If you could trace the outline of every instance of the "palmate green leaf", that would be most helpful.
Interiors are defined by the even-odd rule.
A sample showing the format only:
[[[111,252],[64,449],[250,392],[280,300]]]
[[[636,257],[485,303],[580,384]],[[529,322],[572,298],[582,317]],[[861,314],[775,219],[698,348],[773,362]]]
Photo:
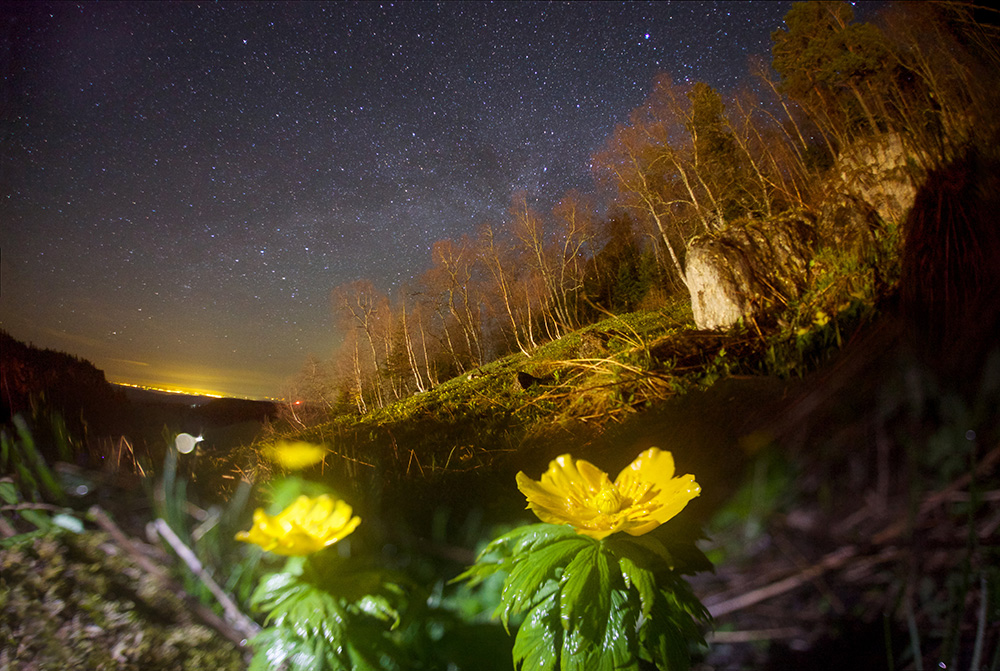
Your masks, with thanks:
[[[691,644],[705,645],[701,623],[710,622],[710,615],[694,594],[687,582],[675,574],[670,574],[661,578],[653,608],[649,618],[640,629],[640,640],[643,648],[650,655],[643,657],[663,668],[684,670],[690,667]]]
[[[477,557],[476,562],[479,563],[486,561],[491,557],[498,558],[492,563],[501,562],[505,559],[511,557],[513,547],[525,533],[529,532],[532,527],[537,527],[542,525],[529,525],[516,528],[494,539],[481,551]]]
[[[544,523],[538,523],[519,527],[497,538],[487,545],[477,558],[477,562],[481,561],[490,556],[497,555],[502,558],[516,557],[541,545],[545,545],[561,538],[578,535],[572,528],[566,525],[556,525]]]
[[[559,667],[560,653],[563,647],[562,640],[563,633],[559,618],[557,594],[554,590],[528,613],[517,632],[513,649],[513,661],[515,669],[522,671],[554,671]]]
[[[634,617],[625,617],[627,613],[610,610],[604,615],[610,619],[604,628],[604,637],[600,640],[595,640],[586,634],[583,628],[577,627],[565,632],[561,661],[561,671],[619,671],[623,669],[636,669],[638,662],[633,651],[636,646],[634,627],[630,630],[626,630],[626,622],[630,619],[634,626]],[[625,593],[620,590],[614,590],[609,596],[609,604],[619,599],[624,604]]]
[[[514,565],[505,581],[497,611],[506,626],[510,616],[528,609],[541,598],[539,594],[546,583],[557,578],[557,573],[567,565],[578,554],[596,546],[594,540],[575,534],[570,537],[562,537],[548,545],[537,547],[534,551],[514,557]]]
[[[659,567],[671,570],[674,566],[674,557],[667,547],[660,541],[647,534],[642,536],[630,536],[622,534],[618,534],[605,540],[606,547],[617,556],[628,556],[636,563],[648,568]]]
[[[540,584],[531,594],[525,595],[523,605],[519,606],[517,612],[512,608],[517,604],[511,604],[509,609],[501,593],[501,602],[495,610],[492,616],[500,618],[505,630],[509,633],[510,617],[520,612],[528,611],[559,591],[559,582],[553,578]]]
[[[638,565],[631,556],[619,556],[618,563],[626,586],[630,588],[634,587],[638,594],[640,600],[642,616],[644,620],[649,618],[657,595],[656,581],[653,572]]]
[[[688,617],[682,618],[678,617],[677,622],[688,639],[702,645],[706,644],[701,632],[705,625],[711,625],[712,621],[711,615],[702,603],[694,594],[689,584],[681,579],[671,589],[662,591],[663,596],[667,597],[674,611],[678,613],[683,613]]]
[[[490,543],[472,566],[455,580],[469,580],[473,585],[498,572],[507,572],[496,613],[506,628],[512,615],[527,614],[516,635],[513,654],[514,667],[523,671],[636,671],[641,658],[671,670],[689,667],[689,643],[703,641],[698,623],[710,617],[687,584],[673,568],[674,559],[669,549],[656,538],[617,536],[599,541],[578,534],[569,526],[538,524],[513,530]]]
[[[343,606],[335,596],[317,588],[300,577],[287,573],[277,573],[265,577],[251,597],[251,606],[259,610],[268,611],[267,622],[275,627],[290,629],[303,638],[320,637],[335,648],[341,645],[346,615]]]
[[[532,526],[537,527],[542,525],[533,525],[517,528],[494,539],[479,553],[474,564],[449,582],[453,583],[469,581],[470,587],[474,587],[490,576],[500,571],[509,571],[511,567],[512,551],[523,535],[530,532]]]
[[[681,611],[675,611],[670,608],[667,599],[658,598],[655,603],[651,617],[640,630],[640,639],[643,649],[650,655],[646,658],[660,668],[672,671],[686,671],[690,666],[690,653],[689,644],[691,640],[685,634],[693,623],[690,615]]]
[[[619,589],[613,589],[610,595],[610,604],[608,622],[605,633],[605,637],[600,647],[605,657],[610,658],[612,668],[619,671],[635,671],[638,667],[638,658],[637,654],[639,641],[637,630],[637,623],[638,617],[634,599],[627,590]]]
[[[595,620],[606,615],[608,607],[608,593],[610,585],[607,577],[610,571],[607,566],[608,558],[601,550],[600,543],[594,543],[579,552],[566,567],[562,576],[560,592],[560,617],[566,630],[570,630],[585,626],[591,631],[586,632],[594,642],[603,639],[603,623]],[[591,626],[600,628],[599,634]],[[600,584],[603,577],[605,584]]]
[[[448,582],[448,584],[454,584],[468,580],[469,587],[475,587],[493,575],[502,570],[507,570],[510,564],[502,564],[499,562],[477,562],[468,568],[463,572]]]
[[[314,583],[322,589],[338,596],[348,602],[356,602],[368,595],[379,595],[389,598],[400,597],[404,590],[399,583],[407,582],[405,578],[396,572],[375,568],[368,568],[368,562],[334,557],[335,561],[316,562],[311,556],[307,566],[307,572]]]
[[[335,642],[317,633],[318,625],[315,621],[302,626],[303,622],[287,619],[279,626],[272,626],[261,632],[252,642],[256,652],[251,665],[251,671],[277,670],[288,671],[389,671],[400,668],[398,660],[401,656],[382,630],[354,621],[345,622],[341,634]]]
[[[638,645],[636,630],[639,601],[637,597],[630,597],[616,558],[598,543],[593,552],[574,561],[566,568],[561,592],[560,617],[565,636],[562,654],[561,669],[565,671],[615,671],[619,669],[635,669],[637,664],[636,652]]]
[[[288,593],[303,589],[296,576],[285,572],[280,572],[267,575],[262,578],[251,597],[250,605],[259,610],[270,610],[284,599],[288,597]]]
[[[480,552],[475,563],[458,576],[449,582],[453,583],[468,581],[471,586],[476,586],[490,576],[500,571],[510,571],[515,563],[524,557],[526,553],[561,540],[580,537],[570,526],[539,523],[519,527],[493,540]]]
[[[570,525],[558,525],[542,523],[541,524],[529,525],[526,530],[512,547],[512,551],[515,556],[527,552],[532,552],[545,545],[567,538],[587,540],[587,537],[581,537]]]
[[[284,628],[268,628],[260,632],[251,642],[256,653],[253,657],[248,671],[269,671],[286,668],[290,671],[323,671],[327,669],[336,669],[341,665],[329,665],[325,655],[318,654],[314,646],[291,630]]]
[[[391,622],[390,629],[396,629],[400,623],[400,613],[394,606],[389,599],[381,595],[366,595],[354,603],[354,606],[357,610],[383,622]]]
[[[383,571],[358,571],[341,562],[331,570],[319,570],[309,561],[295,566],[290,560],[285,571],[265,576],[251,597],[252,607],[267,612],[268,634],[260,641],[277,646],[274,651],[259,649],[256,658],[274,659],[277,666],[264,665],[259,668],[280,668],[283,663],[293,671],[324,671],[328,669],[379,670],[400,668],[396,660],[401,658],[387,632],[400,624],[400,613],[396,605],[404,589],[388,580],[389,574]]]

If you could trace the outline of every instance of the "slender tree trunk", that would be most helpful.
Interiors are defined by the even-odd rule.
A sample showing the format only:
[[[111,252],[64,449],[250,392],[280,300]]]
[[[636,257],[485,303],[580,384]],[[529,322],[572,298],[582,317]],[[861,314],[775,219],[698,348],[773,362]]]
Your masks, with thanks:
[[[404,295],[401,301],[401,310],[402,328],[408,364],[418,392],[422,392],[426,391],[422,375],[420,373],[415,354],[411,335],[409,329],[409,325],[407,320],[406,299]]]
[[[358,345],[357,336],[354,340],[353,366],[355,375],[355,400],[360,414],[367,414],[367,404],[365,403],[363,389],[363,380],[360,362],[360,355]]]
[[[422,316],[418,311],[418,326],[420,330],[422,352],[424,361],[425,371],[430,387],[436,387],[440,382],[436,371],[436,367],[432,365],[428,355],[427,344],[427,338],[426,331],[422,322]]]
[[[510,321],[512,334],[518,348],[522,353],[526,354],[530,351],[521,338],[521,329],[515,316],[515,310],[513,305],[512,290],[508,281],[499,252],[495,247],[494,232],[491,226],[485,226],[483,233],[485,243],[484,248],[485,262],[500,292],[504,307]]]
[[[444,334],[448,350],[451,355],[454,362],[460,373],[464,373],[466,369],[455,348],[445,316],[441,313],[439,308],[437,313],[441,321]]]

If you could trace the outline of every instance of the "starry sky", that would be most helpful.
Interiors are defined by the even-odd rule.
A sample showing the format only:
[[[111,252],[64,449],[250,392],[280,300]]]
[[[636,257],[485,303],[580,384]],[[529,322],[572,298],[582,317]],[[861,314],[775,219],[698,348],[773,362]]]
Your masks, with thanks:
[[[433,241],[472,232],[485,221],[501,221],[514,191],[525,190],[544,212],[569,189],[595,192],[588,160],[646,95],[656,73],[706,82],[724,92],[749,82],[747,57],[769,55],[770,38],[792,3],[739,1],[630,3],[309,3],[279,2],[0,3],[3,32],[0,47],[0,327],[22,340],[89,359],[112,381],[255,398],[276,397],[310,354],[329,359],[339,341],[330,298],[333,287],[365,277],[387,292],[427,270]]]

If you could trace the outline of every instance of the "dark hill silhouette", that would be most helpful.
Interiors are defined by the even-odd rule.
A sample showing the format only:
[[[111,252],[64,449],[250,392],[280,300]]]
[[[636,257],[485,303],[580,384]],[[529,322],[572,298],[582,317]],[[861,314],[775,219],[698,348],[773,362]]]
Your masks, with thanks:
[[[103,371],[97,368],[90,362],[72,355],[48,349],[40,349],[17,340],[4,331],[0,331],[0,417],[0,421],[8,424],[17,413],[28,418],[39,412],[55,412],[61,415],[74,435],[81,436],[85,434],[100,436],[129,433],[130,404],[124,393],[117,387],[108,382]]]
[[[261,424],[276,416],[276,405],[270,402],[167,394],[122,387],[109,383],[104,373],[90,362],[69,354],[35,347],[17,340],[4,331],[0,331],[0,425],[9,425],[15,415],[20,415],[32,425],[36,440],[47,457],[56,457],[49,430],[50,416],[62,416],[71,437],[84,443],[116,440],[124,436],[139,450],[154,455],[162,454],[164,433],[185,431],[205,434],[207,447],[226,449],[253,440]]]

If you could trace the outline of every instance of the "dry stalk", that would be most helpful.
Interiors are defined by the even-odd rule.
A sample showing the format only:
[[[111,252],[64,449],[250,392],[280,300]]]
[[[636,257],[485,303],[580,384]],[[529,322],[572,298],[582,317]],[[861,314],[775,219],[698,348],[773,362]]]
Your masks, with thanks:
[[[244,632],[235,628],[208,608],[195,600],[184,590],[172,580],[164,567],[151,559],[150,555],[158,555],[157,548],[130,537],[121,530],[100,507],[94,506],[88,510],[89,517],[110,536],[117,546],[126,552],[135,564],[160,583],[174,592],[202,622],[214,629],[239,648],[245,649],[248,640]]]

